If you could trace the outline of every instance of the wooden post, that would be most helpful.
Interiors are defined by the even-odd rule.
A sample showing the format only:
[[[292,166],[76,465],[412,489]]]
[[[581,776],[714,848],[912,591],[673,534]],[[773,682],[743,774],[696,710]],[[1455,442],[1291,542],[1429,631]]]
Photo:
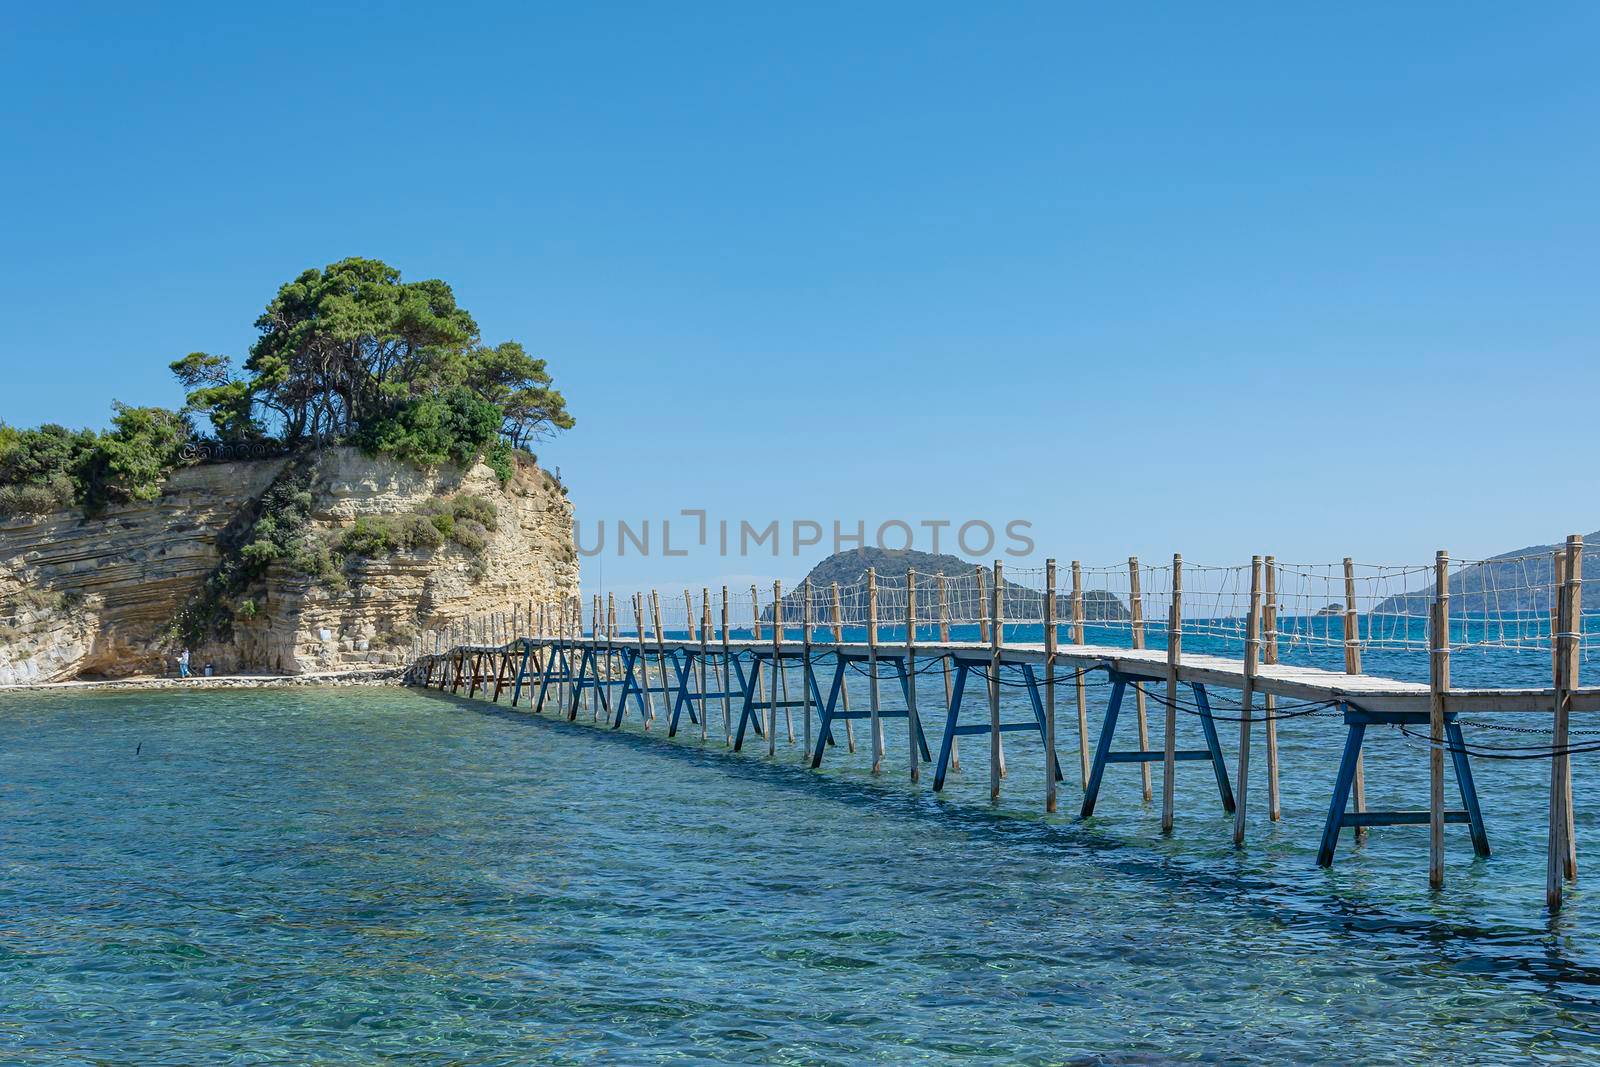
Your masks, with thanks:
[[[941,570],[937,577],[938,611],[938,631],[940,644],[947,646],[950,639],[946,576]],[[941,657],[945,699],[944,705],[947,714],[952,701],[952,672],[950,655],[946,654]],[[953,736],[949,739],[950,749],[950,770],[960,770],[958,742],[958,738]]]
[[[601,680],[601,673],[598,667],[600,644],[604,618],[602,614],[600,595],[594,594],[592,602],[593,606],[590,622],[589,647],[594,658],[590,661],[594,668],[593,682],[597,683],[588,689],[588,699],[592,721],[598,721],[601,709],[602,697],[604,690],[598,687]]]
[[[1000,683],[1002,659],[1003,609],[1003,572],[1001,560],[993,563],[994,579],[990,634],[991,646],[989,689],[990,719],[990,799],[992,804],[999,802],[1000,790],[1002,750],[1000,740]]]
[[[884,751],[883,735],[880,714],[880,694],[877,667],[878,611],[877,586],[875,567],[867,570],[869,695],[870,727],[872,750],[872,774],[881,773]]]
[[[1264,634],[1262,649],[1263,662],[1272,666],[1278,662],[1276,565],[1274,556],[1269,555],[1264,558],[1264,600],[1262,616],[1262,627]],[[1281,818],[1275,696],[1271,692],[1264,694],[1264,712],[1266,720],[1266,745],[1269,811],[1269,819],[1276,822]]]
[[[906,574],[907,591],[906,596],[906,654],[905,658],[909,764],[911,782],[916,783],[920,778],[920,753],[918,745],[919,725],[916,697],[916,682],[915,643],[917,622],[916,609],[916,571],[909,567]]]
[[[1346,675],[1357,675],[1362,674],[1359,623],[1353,563],[1352,557],[1345,557],[1343,561],[1346,611],[1343,617],[1343,642]],[[1365,812],[1364,764],[1363,753],[1357,752],[1352,789],[1352,801],[1356,812]],[[1366,837],[1366,827],[1357,826],[1355,832],[1358,839]]]
[[[686,611],[686,640],[691,643],[696,640],[696,623],[690,590],[684,589],[683,594]]]
[[[1430,779],[1429,816],[1429,885],[1436,889],[1442,887],[1444,879],[1444,730],[1445,700],[1449,685],[1450,644],[1449,639],[1449,554],[1442,550],[1437,553],[1435,567],[1436,588],[1430,631],[1430,729],[1429,767]]]
[[[1567,552],[1564,546],[1553,553],[1551,632],[1552,667],[1555,689],[1563,688],[1559,673],[1563,669],[1562,650],[1557,636],[1562,632],[1559,617],[1560,600],[1567,582]],[[1566,831],[1565,835],[1566,853],[1565,875],[1568,880],[1576,878],[1575,836],[1570,753],[1561,757],[1567,763],[1563,772],[1565,780]],[[1577,615],[1578,625],[1572,628],[1582,642],[1581,610]],[[1576,688],[1577,682],[1576,674],[1566,688]],[[1577,589],[1581,596],[1581,583]]]
[[[1171,833],[1173,827],[1175,800],[1175,761],[1176,723],[1182,636],[1182,554],[1174,554],[1172,568],[1172,589],[1168,628],[1167,669],[1167,703],[1165,721],[1161,831],[1165,834]]]
[[[975,567],[979,599],[979,635],[981,643],[991,643],[991,632],[992,602],[988,587],[986,571],[984,567],[979,566]],[[1006,771],[1003,742],[1001,741],[999,750],[998,763],[1000,777],[1005,777]],[[991,750],[996,742],[991,741]]]
[[[812,642],[813,614],[811,594],[811,582],[809,575],[802,582],[802,680],[804,723],[804,751],[809,761],[812,750]]]
[[[729,593],[727,585],[723,585],[721,603],[722,677],[722,698],[724,725],[725,744],[731,746],[732,742],[731,707],[730,686],[732,674],[732,665],[729,629]]]
[[[647,651],[643,613],[643,593],[636,593],[632,596],[635,616],[638,664],[641,678],[642,691],[641,696],[644,709],[644,729],[648,731],[654,718],[653,699],[650,692],[647,662]]]
[[[1567,538],[1564,579],[1559,593],[1558,632],[1555,638],[1556,661],[1550,797],[1548,827],[1546,896],[1548,909],[1554,913],[1561,908],[1564,877],[1568,877],[1569,837],[1571,833],[1570,797],[1569,718],[1571,694],[1578,681],[1581,616],[1582,536],[1573,534]]]
[[[1244,659],[1244,677],[1241,701],[1240,742],[1236,789],[1236,803],[1233,839],[1236,846],[1242,845],[1245,837],[1245,819],[1247,803],[1250,748],[1255,680],[1258,667],[1261,601],[1262,557],[1252,556],[1250,600],[1247,614]]]
[[[706,699],[707,688],[709,632],[711,628],[711,620],[708,588],[703,587],[701,621],[699,636],[700,648],[698,683],[700,698],[700,724],[701,742],[706,742],[708,738],[710,708]]]
[[[836,646],[843,644],[842,604],[838,582],[833,582],[831,588],[831,601],[834,639]],[[847,673],[841,682],[839,699],[845,712],[850,710],[848,679]],[[846,719],[845,724],[848,752],[855,753],[855,744],[851,719]],[[837,649],[836,654],[842,654],[842,649]]]
[[[775,757],[777,715],[779,700],[779,678],[782,671],[781,665],[782,617],[781,583],[775,579],[773,586],[773,612],[772,666],[770,674],[770,700],[768,712],[768,757]]]
[[[1569,692],[1581,686],[1580,672],[1582,639],[1583,635],[1581,563],[1584,545],[1582,535],[1573,535],[1572,542],[1575,555],[1568,568],[1567,579],[1572,589],[1570,613],[1573,622],[1569,632],[1573,635],[1568,648],[1569,658],[1566,681]],[[1575,880],[1577,875],[1576,865],[1573,790],[1570,753],[1562,755],[1565,804],[1565,835],[1566,853],[1565,874],[1568,879]]]
[[[1045,565],[1045,592],[1043,608],[1044,635],[1045,713],[1045,813],[1054,813],[1057,809],[1055,742],[1056,738],[1055,681],[1057,646],[1057,572],[1055,559],[1048,558]],[[1077,582],[1078,564],[1074,561],[1073,568],[1075,586]],[[1082,677],[1081,670],[1078,674],[1079,691],[1081,696]],[[1079,732],[1086,746],[1086,733]]]
[[[1128,560],[1130,583],[1130,608],[1131,644],[1134,649],[1141,650],[1146,647],[1146,636],[1142,597],[1139,560],[1136,556],[1130,556]],[[1146,693],[1142,682],[1133,682],[1131,686],[1135,697],[1139,743],[1140,753],[1149,752],[1149,737]],[[1143,801],[1149,803],[1152,799],[1152,781],[1149,761],[1140,760]]]
[[[614,593],[608,592],[607,596],[606,673],[606,680],[609,682],[615,679],[614,666],[615,646],[617,631],[617,624],[615,606]],[[609,698],[610,692],[609,688],[601,692]]]
[[[761,638],[761,628],[758,591],[756,585],[752,584],[750,588],[752,604],[753,619],[752,639],[758,642]]]
[[[781,656],[775,657],[773,669],[775,678],[781,687],[782,712],[785,728],[787,743],[792,747],[795,740],[792,715],[789,706],[789,693],[787,681],[787,671],[784,667]],[[780,645],[784,638],[784,627],[781,604],[781,582],[774,580],[774,617],[775,641]]]
[[[1075,678],[1082,787],[1087,788],[1090,770],[1090,764],[1085,684],[1083,673],[1078,671]],[[1074,560],[1071,564],[1072,592],[1071,608],[1074,645],[1083,646],[1086,642],[1084,620],[1084,605],[1080,561]]]
[[[660,679],[664,710],[670,718],[675,704],[669,694],[671,687],[668,681],[667,669],[659,595],[657,591],[652,589],[650,595],[653,628],[658,656],[658,672]]]

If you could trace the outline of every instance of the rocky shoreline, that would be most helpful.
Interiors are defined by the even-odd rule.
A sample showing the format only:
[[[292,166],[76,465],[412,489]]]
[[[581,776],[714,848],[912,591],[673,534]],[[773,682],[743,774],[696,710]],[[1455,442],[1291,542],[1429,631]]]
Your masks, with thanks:
[[[317,672],[292,675],[266,674],[234,674],[182,679],[174,677],[138,677],[102,680],[86,679],[46,683],[21,683],[0,685],[0,693],[37,691],[188,690],[200,689],[208,690],[280,688],[307,686],[398,686],[402,684],[403,668],[392,668]]]

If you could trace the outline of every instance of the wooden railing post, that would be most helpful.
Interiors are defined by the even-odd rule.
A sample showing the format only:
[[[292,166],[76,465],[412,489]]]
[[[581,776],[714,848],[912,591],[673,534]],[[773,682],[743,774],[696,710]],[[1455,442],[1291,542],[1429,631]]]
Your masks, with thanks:
[[[1058,643],[1057,626],[1057,572],[1055,559],[1049,557],[1045,564],[1045,593],[1043,607],[1044,641],[1045,707],[1045,813],[1054,813],[1057,809],[1057,800],[1055,745],[1056,732],[1055,679]],[[1078,563],[1073,561],[1074,586],[1078,581]],[[1087,742],[1080,717],[1080,741]],[[1080,671],[1077,678],[1081,686],[1082,676]]]
[[[1563,580],[1558,591],[1557,631],[1554,636],[1555,654],[1553,749],[1548,825],[1546,897],[1548,909],[1553,912],[1561,909],[1564,877],[1575,876],[1575,854],[1570,841],[1572,830],[1569,741],[1570,737],[1569,717],[1571,696],[1578,683],[1581,616],[1582,536],[1570,535],[1566,542]]]
[[[1075,687],[1080,755],[1081,782],[1083,789],[1087,788],[1090,770],[1090,763],[1085,682],[1081,671],[1076,674]],[[1084,603],[1080,561],[1072,560],[1071,565],[1072,591],[1071,610],[1074,645],[1082,646],[1086,644]]]
[[[1163,790],[1161,824],[1162,834],[1172,833],[1175,803],[1176,726],[1182,634],[1182,554],[1174,554],[1172,568],[1172,586],[1168,628],[1167,669],[1167,699],[1163,761]]]
[[[1275,556],[1269,555],[1264,558],[1264,601],[1261,626],[1264,633],[1262,656],[1264,664],[1274,665],[1278,662],[1276,569]],[[1279,784],[1279,768],[1275,696],[1271,692],[1264,694],[1264,712],[1266,719],[1266,744],[1269,816],[1270,821],[1279,821],[1281,814]]]
[[[992,600],[988,585],[985,568],[980,565],[975,567],[979,602],[979,641],[986,644],[991,643],[991,619],[995,618],[992,608]],[[994,747],[998,742],[998,773],[1001,778],[1005,778],[1006,770],[1003,740],[996,742],[991,740],[991,758],[994,763]]]
[[[808,761],[812,750],[812,642],[813,616],[811,582],[809,575],[802,581],[802,680],[804,723],[804,750]]]
[[[870,711],[870,728],[872,748],[872,774],[881,773],[884,752],[884,746],[880,712],[880,696],[877,659],[878,613],[877,582],[875,568],[869,568],[867,572],[869,693]]]
[[[701,621],[699,636],[700,651],[698,667],[698,686],[700,697],[700,710],[701,742],[707,741],[709,732],[709,721],[711,710],[705,695],[708,691],[707,685],[709,652],[708,648],[711,626],[709,591],[708,587],[702,587]]]
[[[644,710],[644,729],[648,731],[654,718],[654,703],[650,692],[643,608],[643,593],[635,593],[632,598],[636,623],[637,656],[642,690],[641,697]]]
[[[842,656],[843,633],[842,604],[838,583],[831,583],[831,599],[832,627],[837,656]],[[847,672],[840,685],[839,701],[847,714],[850,709],[848,675]],[[855,743],[851,719],[845,719],[845,727],[848,753],[855,753]]]
[[[725,744],[731,746],[733,738],[731,720],[731,702],[730,689],[733,672],[729,629],[730,615],[728,585],[722,585],[721,590],[721,631],[722,653],[722,678],[721,683]]]
[[[1449,634],[1449,554],[1442,550],[1436,554],[1435,573],[1436,586],[1431,618],[1430,638],[1429,857],[1428,881],[1431,887],[1437,889],[1444,884],[1444,728],[1446,695],[1449,688],[1450,645]]]
[[[773,607],[772,666],[769,679],[770,685],[770,695],[768,721],[768,756],[775,756],[776,744],[776,728],[779,699],[780,676],[782,672],[781,657],[782,633],[783,633],[781,583],[775,580],[773,584]]]
[[[948,602],[947,595],[947,580],[942,570],[937,576],[938,618],[938,633],[941,644],[948,644],[950,639]],[[944,704],[947,714],[952,700],[952,676],[951,657],[947,654],[941,657],[945,699]],[[952,736],[949,740],[950,750],[950,769],[959,771],[960,767],[958,741],[957,737]]]
[[[916,783],[920,778],[920,752],[918,744],[920,729],[917,706],[916,691],[917,678],[915,656],[917,618],[916,613],[916,571],[909,567],[906,574],[906,653],[905,658],[909,764],[911,782]]]
[[[1130,583],[1130,616],[1131,644],[1134,649],[1141,650],[1146,647],[1146,635],[1142,599],[1140,567],[1137,556],[1130,556],[1128,560]],[[1149,737],[1146,693],[1143,683],[1135,681],[1130,684],[1135,697],[1139,745],[1139,752],[1144,753],[1149,751]],[[1139,764],[1142,783],[1142,795],[1144,802],[1149,803],[1152,798],[1152,779],[1149,761],[1141,760]]]
[[[1346,675],[1358,675],[1362,673],[1358,605],[1356,595],[1353,560],[1346,556],[1343,561],[1346,610],[1343,617],[1343,645]],[[1357,752],[1352,789],[1352,800],[1355,812],[1366,812],[1365,796],[1364,757],[1362,752]],[[1366,836],[1366,827],[1358,825],[1355,830],[1358,839]]]
[[[993,563],[994,573],[990,634],[991,646],[989,689],[990,731],[990,803],[998,803],[1000,796],[1000,783],[1003,772],[1001,765],[1002,758],[1000,710],[1001,674],[1004,618],[1003,607],[1003,564],[998,559]]]
[[[1255,681],[1258,668],[1261,605],[1262,557],[1252,556],[1250,598],[1247,612],[1243,671],[1244,678],[1241,696],[1240,742],[1237,775],[1235,820],[1233,838],[1236,847],[1244,843],[1249,774],[1249,764]]]

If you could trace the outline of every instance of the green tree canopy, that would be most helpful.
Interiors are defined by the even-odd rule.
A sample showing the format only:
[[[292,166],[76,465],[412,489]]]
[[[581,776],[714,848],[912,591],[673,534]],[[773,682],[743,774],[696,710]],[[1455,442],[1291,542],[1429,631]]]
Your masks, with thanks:
[[[246,440],[274,431],[292,443],[307,439],[353,439],[424,462],[423,456],[457,456],[480,450],[498,434],[515,447],[574,425],[542,359],[534,359],[517,342],[483,345],[475,319],[457,303],[449,285],[438,279],[404,282],[399,271],[375,259],[349,258],[320,269],[307,270],[281,288],[255,324],[260,333],[237,377],[227,357],[196,351],[170,365],[188,391],[188,410],[206,416],[219,439]],[[494,426],[487,441],[477,439],[490,409]],[[468,412],[468,399],[487,407]]]

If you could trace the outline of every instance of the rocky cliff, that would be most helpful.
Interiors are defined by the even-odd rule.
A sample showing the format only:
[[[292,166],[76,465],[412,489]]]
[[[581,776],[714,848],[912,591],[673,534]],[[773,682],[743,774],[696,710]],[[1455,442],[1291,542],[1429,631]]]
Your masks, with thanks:
[[[275,563],[248,593],[246,610],[235,610],[231,632],[195,646],[194,664],[213,662],[219,671],[262,670],[289,674],[401,662],[417,632],[471,614],[508,610],[511,604],[542,603],[577,591],[578,564],[571,533],[571,507],[559,486],[535,465],[523,462],[504,487],[490,468],[422,470],[391,459],[369,457],[351,448],[334,448],[316,457],[308,536],[333,542],[359,519],[412,514],[431,502],[467,493],[491,502],[496,518],[479,547],[452,542],[347,559],[339,583],[328,583]],[[0,521],[0,683],[52,681],[84,676],[115,677],[169,670],[179,643],[173,625],[220,564],[228,532],[249,521],[255,503],[285,468],[285,459],[199,465],[175,472],[158,500],[117,507],[91,520],[76,512]]]

